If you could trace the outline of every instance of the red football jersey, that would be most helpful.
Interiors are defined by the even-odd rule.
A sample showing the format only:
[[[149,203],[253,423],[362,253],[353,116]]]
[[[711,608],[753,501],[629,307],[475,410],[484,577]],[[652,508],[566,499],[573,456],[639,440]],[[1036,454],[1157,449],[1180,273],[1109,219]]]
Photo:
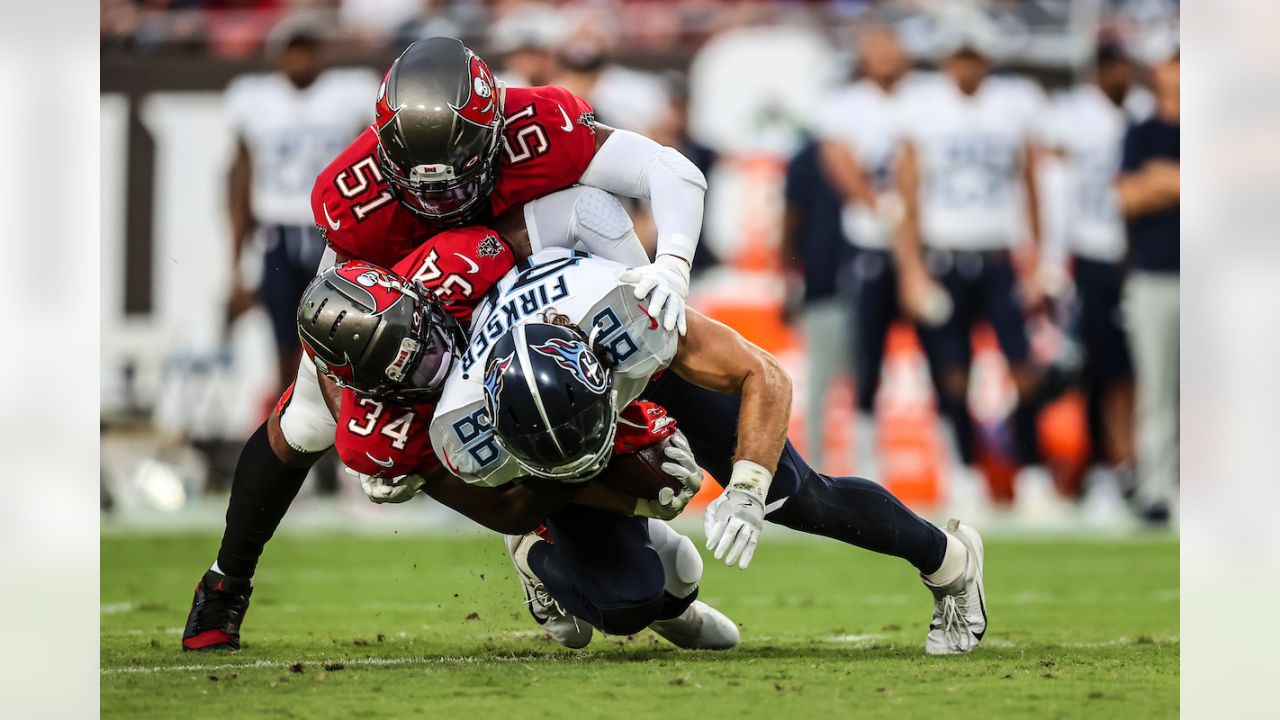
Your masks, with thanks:
[[[511,88],[506,91],[504,142],[495,189],[490,197],[490,209],[495,217],[510,208],[575,184],[586,169],[595,153],[593,111],[589,104],[563,88],[549,86],[533,88]],[[315,222],[334,250],[347,259],[360,259],[390,268],[441,229],[432,227],[395,200],[394,194],[382,174],[375,155],[377,142],[375,131],[369,127],[318,176],[311,197]]]
[[[350,390],[344,389],[334,445],[342,462],[355,471],[369,475],[392,477],[429,470],[437,463],[430,441],[429,428],[435,409],[434,403],[423,403],[407,406],[358,397]],[[447,230],[429,239],[391,268],[396,273],[421,282],[438,295],[447,311],[467,327],[475,307],[488,291],[514,264],[514,256],[494,231],[484,227],[473,226]]]

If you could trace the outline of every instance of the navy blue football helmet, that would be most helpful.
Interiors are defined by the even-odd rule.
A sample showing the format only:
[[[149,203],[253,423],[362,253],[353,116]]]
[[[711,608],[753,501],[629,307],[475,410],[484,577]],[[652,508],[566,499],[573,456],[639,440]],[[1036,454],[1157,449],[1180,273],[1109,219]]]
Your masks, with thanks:
[[[532,322],[514,327],[495,342],[484,372],[485,400],[497,442],[536,476],[568,482],[586,481],[602,470],[611,457],[617,421],[612,375],[577,328],[541,322]]]

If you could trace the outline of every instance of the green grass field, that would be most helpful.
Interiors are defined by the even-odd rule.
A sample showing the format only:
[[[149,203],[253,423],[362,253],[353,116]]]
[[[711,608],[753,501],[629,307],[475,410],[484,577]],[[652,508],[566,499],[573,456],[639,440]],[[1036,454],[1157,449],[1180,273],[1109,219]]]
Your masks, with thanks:
[[[742,625],[743,643],[736,651],[714,654],[677,651],[649,633],[630,638],[598,637],[586,651],[567,651],[536,633],[500,541],[494,536],[417,537],[316,534],[277,537],[263,559],[239,654],[183,654],[178,644],[193,585],[217,545],[212,535],[106,536],[101,545],[101,695],[105,717],[178,718],[215,708],[221,716],[292,718],[349,717],[594,717],[660,718],[807,717],[1173,717],[1178,713],[1179,655],[1178,544],[1164,537],[1117,541],[988,540],[987,562],[990,629],[983,647],[968,657],[929,658],[922,649],[931,598],[907,564],[828,542],[766,537],[748,572],[709,564],[701,595]]]

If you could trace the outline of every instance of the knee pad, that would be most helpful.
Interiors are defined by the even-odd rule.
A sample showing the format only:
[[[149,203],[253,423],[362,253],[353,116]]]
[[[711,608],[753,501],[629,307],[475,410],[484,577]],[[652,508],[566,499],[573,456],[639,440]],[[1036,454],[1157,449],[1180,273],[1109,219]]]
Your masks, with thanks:
[[[323,397],[314,365],[304,352],[295,381],[286,392],[277,407],[280,418],[280,429],[287,443],[295,450],[301,453],[311,454],[325,451],[334,444],[336,423]]]
[[[703,561],[694,544],[689,538],[674,531],[665,522],[657,520],[649,520],[650,539],[662,563],[664,575],[664,591],[677,598],[689,597],[697,588],[703,573]]]

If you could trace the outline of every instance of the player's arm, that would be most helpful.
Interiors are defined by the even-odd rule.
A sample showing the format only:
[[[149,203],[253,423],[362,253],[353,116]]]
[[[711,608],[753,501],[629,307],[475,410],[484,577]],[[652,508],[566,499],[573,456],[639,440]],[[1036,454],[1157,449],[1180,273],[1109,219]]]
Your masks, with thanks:
[[[1032,251],[1036,257],[1032,258],[1038,262],[1039,253],[1042,246],[1042,221],[1040,210],[1038,176],[1041,154],[1045,152],[1037,143],[1029,142],[1023,147],[1022,182],[1024,189],[1024,195],[1028,224],[1028,233]]]
[[[892,239],[893,256],[900,276],[899,290],[900,300],[905,310],[915,318],[924,319],[931,317],[929,299],[937,293],[924,264],[921,234],[920,203],[920,174],[918,153],[911,142],[903,142],[894,170],[894,179],[897,191],[903,202],[903,217]]]
[[[845,143],[828,139],[820,142],[820,160],[827,179],[845,201],[858,204],[873,210],[876,206],[876,195],[867,175],[851,150]]]
[[[775,357],[747,340],[733,329],[694,310],[689,310],[689,330],[681,340],[669,369],[684,379],[703,388],[741,397],[741,410],[737,419],[738,437],[735,459],[756,464],[773,475],[787,438],[792,394],[791,380]]]
[[[520,483],[511,483],[495,488],[472,485],[455,476],[443,467],[438,466],[423,475],[422,490],[435,500],[450,507],[485,527],[500,533],[518,535],[531,532],[549,516],[562,508],[578,494],[582,487],[554,481],[529,478]]]
[[[711,390],[740,396],[741,402],[737,426],[738,439],[733,470],[724,494],[708,507],[704,519],[707,535],[707,548],[714,551],[716,558],[744,569],[749,565],[763,527],[764,507],[771,481],[785,444],[790,415],[792,388],[790,378],[775,358],[728,327],[691,310],[687,333],[681,341],[669,369],[688,381]]]
[[[684,328],[683,299],[688,295],[690,270],[702,226],[704,197],[707,187],[706,179],[701,171],[677,150],[662,145],[640,134],[595,124],[596,153],[578,182],[619,195],[650,200],[651,212],[657,231],[657,248],[654,263],[644,266],[644,276],[637,286],[637,297],[649,297],[651,314],[661,318],[666,329]],[[681,302],[668,304],[674,298]]]
[[[525,204],[522,208],[513,208],[497,218],[492,226],[501,236],[517,259],[524,259],[544,249],[554,247],[575,249],[579,246],[592,254],[632,267],[648,265],[649,259],[635,231],[630,216],[615,196],[600,189],[586,186],[575,186],[542,197]]]
[[[1125,137],[1123,155],[1123,169],[1116,182],[1117,202],[1122,213],[1127,219],[1159,211],[1178,203],[1180,198],[1180,174],[1178,162],[1168,159],[1153,159],[1143,162],[1139,161],[1140,136],[1132,130]]]
[[[251,289],[245,287],[240,277],[239,268],[244,246],[254,226],[250,202],[252,167],[251,155],[243,136],[237,136],[234,158],[228,172],[228,217],[231,235],[231,263],[233,282],[227,308],[228,318],[235,318],[250,308],[253,302]]]

